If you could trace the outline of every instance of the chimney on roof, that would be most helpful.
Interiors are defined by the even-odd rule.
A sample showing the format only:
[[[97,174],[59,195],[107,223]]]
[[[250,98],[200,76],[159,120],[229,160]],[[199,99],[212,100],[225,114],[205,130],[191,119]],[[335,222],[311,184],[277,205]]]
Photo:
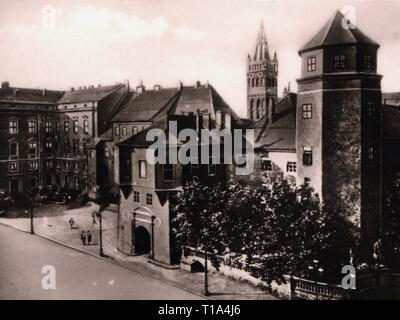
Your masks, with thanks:
[[[209,87],[209,83],[208,79],[205,83],[205,88],[208,88]]]
[[[178,90],[181,90],[183,86],[183,85],[182,81],[179,81],[178,84],[177,88],[178,86]]]
[[[130,90],[130,85],[129,80],[125,80],[125,85],[128,93]]]
[[[229,113],[227,113],[223,116],[225,116],[224,119],[224,128],[229,129],[231,129],[231,114]]]
[[[144,85],[141,83],[140,85],[136,87],[136,90],[138,95],[144,93],[145,89]]]
[[[46,89],[42,89],[42,95],[45,96],[46,94]]]
[[[14,89],[14,96],[17,96],[18,90],[19,89]]]
[[[1,84],[1,88],[4,89],[8,89],[9,87],[10,86],[8,81],[3,81]]]
[[[160,91],[162,89],[161,85],[157,84],[155,85],[154,86],[154,91]]]
[[[222,127],[222,111],[218,110],[217,112],[216,110],[216,127],[217,129],[221,129]]]
[[[72,92],[74,92],[75,88],[73,87],[71,87],[70,90]]]
[[[200,81],[196,81],[195,84],[195,88],[198,88],[200,85]]]

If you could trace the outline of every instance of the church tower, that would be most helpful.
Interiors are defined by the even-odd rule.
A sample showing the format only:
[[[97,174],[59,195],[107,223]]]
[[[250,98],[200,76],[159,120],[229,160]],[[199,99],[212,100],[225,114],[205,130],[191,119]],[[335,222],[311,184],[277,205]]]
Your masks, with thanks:
[[[253,55],[248,54],[247,65],[247,115],[249,119],[257,120],[269,113],[268,112],[267,108],[273,108],[277,101],[277,85],[278,63],[277,57],[275,52],[273,59],[270,58],[268,48],[264,27],[262,22],[258,35],[255,51]]]
[[[379,45],[356,28],[345,28],[342,23],[345,18],[339,11],[299,52],[302,60],[302,74],[298,82],[296,137],[298,184],[311,184],[331,210],[340,206],[354,224],[360,228],[363,244],[369,251],[379,235],[380,217],[380,170],[381,160],[380,147],[381,125],[381,77],[377,72],[377,52]]]

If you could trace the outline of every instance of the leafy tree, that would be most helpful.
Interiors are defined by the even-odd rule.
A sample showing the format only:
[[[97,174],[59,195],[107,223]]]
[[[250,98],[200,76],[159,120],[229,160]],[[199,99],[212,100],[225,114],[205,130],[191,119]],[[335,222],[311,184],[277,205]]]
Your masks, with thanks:
[[[400,269],[400,200],[400,173],[398,173],[394,179],[392,185],[386,192],[385,202],[384,207],[384,227],[385,231],[384,238],[384,255],[386,259],[390,266],[398,270]]]
[[[331,271],[331,256],[337,258],[340,254],[334,255],[335,250],[343,250],[343,244],[338,245],[336,237],[341,237],[347,241],[343,236],[347,231],[339,217],[335,217],[327,211],[323,209],[318,196],[313,189],[305,185],[297,187],[292,183],[282,179],[266,184],[261,188],[251,188],[232,181],[223,185],[219,184],[210,186],[202,185],[198,180],[194,180],[184,185],[182,192],[177,194],[171,201],[171,213],[173,217],[171,222],[174,244],[179,250],[184,246],[190,246],[211,251],[220,254],[231,253],[236,254],[236,262],[241,264],[244,256],[248,264],[257,263],[263,266],[263,279],[267,284],[275,280],[279,282],[284,281],[284,275],[308,276],[308,267],[317,257],[327,271]]]

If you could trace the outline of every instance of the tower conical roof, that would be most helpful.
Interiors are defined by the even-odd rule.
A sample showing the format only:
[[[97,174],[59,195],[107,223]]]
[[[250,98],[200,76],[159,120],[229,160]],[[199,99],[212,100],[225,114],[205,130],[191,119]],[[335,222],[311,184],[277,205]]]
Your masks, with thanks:
[[[372,45],[379,46],[378,43],[371,39],[358,29],[356,28],[346,27],[348,28],[343,27],[342,22],[346,19],[342,13],[338,10],[334,16],[330,20],[303,48],[299,51],[300,55],[303,52],[327,46],[341,44],[355,44],[359,43]]]
[[[263,22],[261,22],[260,30],[259,30],[255,52],[253,58],[253,60],[265,60],[265,59],[269,60],[269,56],[268,47],[267,41],[264,28]]]

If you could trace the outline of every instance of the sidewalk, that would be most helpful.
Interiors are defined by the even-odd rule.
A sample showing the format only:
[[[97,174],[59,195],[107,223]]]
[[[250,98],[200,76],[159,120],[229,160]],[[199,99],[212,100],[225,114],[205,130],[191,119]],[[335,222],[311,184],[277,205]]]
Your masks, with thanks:
[[[37,235],[56,241],[62,244],[95,256],[99,256],[99,221],[93,224],[91,215],[95,205],[73,209],[69,209],[64,205],[54,205],[50,208],[34,208],[38,217],[34,218],[34,230]],[[127,256],[117,250],[117,214],[115,208],[110,208],[102,212],[103,230],[103,251],[110,261],[123,267],[174,285],[180,288],[186,289],[202,295],[204,283],[204,273],[192,273],[179,269],[166,269],[148,262],[148,255],[134,256]],[[212,299],[231,300],[276,300],[277,298],[250,284],[228,278],[218,273],[209,273],[209,289]],[[12,218],[0,217],[0,223],[25,231],[30,233],[30,218]],[[93,236],[93,244],[84,246],[80,239],[80,232],[90,230]],[[75,225],[72,230],[68,222],[71,217],[75,220]],[[46,211],[46,216],[41,216],[42,211]],[[49,211],[54,212],[50,217]]]

